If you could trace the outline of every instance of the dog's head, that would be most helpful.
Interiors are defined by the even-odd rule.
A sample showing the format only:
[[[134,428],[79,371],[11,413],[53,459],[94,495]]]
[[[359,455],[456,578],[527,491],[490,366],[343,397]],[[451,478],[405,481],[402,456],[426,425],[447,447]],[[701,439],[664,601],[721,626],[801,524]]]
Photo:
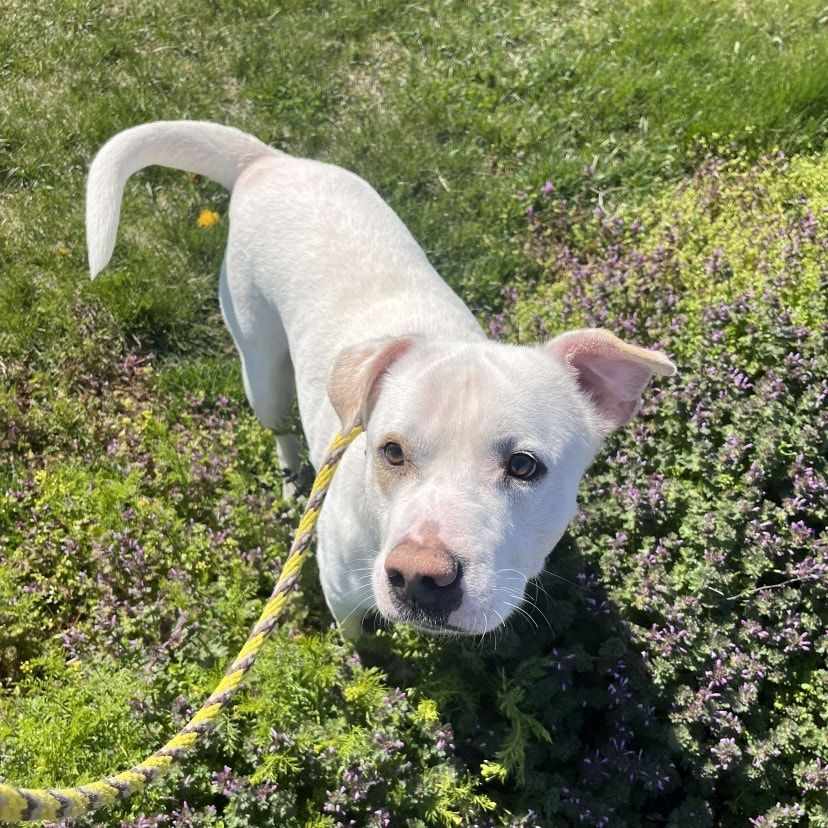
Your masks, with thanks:
[[[381,614],[391,620],[402,620],[433,631],[480,634],[499,626],[521,603],[527,581],[540,573],[546,559],[575,513],[579,482],[605,436],[635,415],[643,391],[653,374],[671,375],[676,369],[664,355],[625,344],[603,329],[568,332],[537,348],[482,342],[469,343],[422,341],[415,337],[369,342],[344,350],[333,367],[328,392],[346,430],[360,422],[366,430],[365,489],[369,514],[380,540],[372,576],[373,599]]]

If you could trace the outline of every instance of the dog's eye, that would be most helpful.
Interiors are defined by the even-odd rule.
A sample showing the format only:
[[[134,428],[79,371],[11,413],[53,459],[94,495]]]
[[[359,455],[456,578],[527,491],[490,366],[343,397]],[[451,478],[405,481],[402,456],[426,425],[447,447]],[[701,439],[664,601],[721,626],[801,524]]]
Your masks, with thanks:
[[[404,453],[402,447],[397,442],[388,442],[383,446],[382,450],[384,458],[389,465],[398,467],[403,465],[405,461]]]
[[[507,474],[511,477],[521,480],[527,481],[536,477],[540,471],[540,467],[538,463],[529,453],[519,452],[514,454],[509,458],[507,466]]]

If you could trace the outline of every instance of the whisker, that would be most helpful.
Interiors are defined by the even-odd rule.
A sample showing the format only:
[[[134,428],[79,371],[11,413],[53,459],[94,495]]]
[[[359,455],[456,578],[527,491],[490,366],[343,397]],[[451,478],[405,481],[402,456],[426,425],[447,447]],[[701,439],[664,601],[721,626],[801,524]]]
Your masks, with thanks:
[[[537,630],[540,628],[537,622],[532,616],[521,604],[505,601],[505,605],[512,608],[514,613],[524,618]]]
[[[360,624],[361,627],[368,614],[375,605],[372,594],[368,596],[359,602],[344,618],[341,623],[343,627],[347,621],[364,607],[365,607]]]
[[[370,577],[364,577],[361,583],[359,583],[343,594],[349,597],[355,593],[363,592],[364,591],[371,592],[371,581]]]
[[[491,636],[492,631],[486,629],[486,618],[485,613],[480,615],[480,626],[481,632],[476,635],[479,635],[478,644],[480,651],[482,652],[486,643],[487,638]],[[477,626],[478,622],[475,618],[475,629]]]
[[[594,594],[595,590],[578,583],[556,573],[544,567],[536,578],[540,578],[542,576],[551,577],[569,585],[585,593]]]
[[[350,563],[357,564],[362,564],[365,568],[369,568],[373,566],[376,560],[376,556],[359,556],[349,560],[349,565]]]
[[[548,599],[549,596],[549,592],[544,584],[542,580],[543,573],[539,573],[538,575],[532,578],[527,581],[527,586],[530,585],[539,593],[543,593]]]
[[[536,613],[540,615],[549,631],[554,634],[555,630],[549,617],[548,613],[543,610],[539,605],[536,594],[534,598],[529,602]],[[550,596],[544,590],[544,595],[547,600],[547,607],[549,607],[551,600]]]
[[[540,625],[531,610],[536,610],[543,618],[551,633],[555,631],[546,613],[541,610],[537,602],[537,595],[532,595],[528,587],[534,584],[534,580],[526,581],[525,587],[520,590],[501,586],[499,591],[503,598],[503,603],[512,608],[516,616],[524,617],[535,629],[539,631]],[[544,591],[547,600],[551,600],[549,594]]]
[[[517,576],[511,576],[512,578],[516,577],[520,579],[526,580],[524,574],[519,570],[515,568],[503,568],[496,571],[495,575],[498,576],[508,573],[517,573]]]
[[[373,567],[357,567],[349,570],[350,573],[363,573],[362,577],[370,577],[373,573]]]

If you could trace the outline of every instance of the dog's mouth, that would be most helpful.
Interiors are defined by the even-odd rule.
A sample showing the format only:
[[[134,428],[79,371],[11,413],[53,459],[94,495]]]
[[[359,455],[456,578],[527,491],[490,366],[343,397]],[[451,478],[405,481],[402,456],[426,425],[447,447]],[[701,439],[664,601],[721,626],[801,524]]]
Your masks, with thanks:
[[[472,632],[461,627],[450,624],[445,618],[435,618],[423,613],[413,612],[401,614],[398,620],[416,627],[421,630],[434,634],[455,635],[470,635]]]
[[[363,617],[361,626],[362,632],[371,634],[379,630],[391,630],[395,624],[404,624],[431,635],[440,636],[461,636],[474,635],[476,631],[466,629],[460,626],[453,625],[444,620],[440,620],[408,613],[401,613],[385,614],[375,609]]]
[[[381,609],[376,603],[372,612],[363,619],[363,631],[367,632],[391,628],[397,624],[405,624],[432,635],[450,637],[485,636],[505,623],[503,614],[495,613],[497,620],[493,624],[490,615],[481,608],[480,612],[473,613],[460,611],[448,613],[438,613],[426,611],[396,602],[392,602]]]
[[[407,624],[430,634],[457,637],[464,636],[486,636],[507,625],[511,609],[505,607],[501,610],[497,607],[475,605],[462,605],[450,613],[433,613],[403,605],[394,604],[391,608],[378,612],[378,616],[388,625],[399,623]]]

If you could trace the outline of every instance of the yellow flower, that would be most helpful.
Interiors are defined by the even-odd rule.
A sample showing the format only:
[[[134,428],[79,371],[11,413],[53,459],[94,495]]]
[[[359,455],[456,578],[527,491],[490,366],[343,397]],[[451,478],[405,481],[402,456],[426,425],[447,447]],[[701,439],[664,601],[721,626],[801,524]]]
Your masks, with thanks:
[[[198,227],[204,228],[208,228],[213,226],[219,222],[220,218],[219,214],[210,210],[203,210],[200,214],[196,222]]]
[[[417,713],[422,720],[429,724],[432,724],[440,719],[437,705],[435,701],[430,699],[422,699],[417,706]]]

